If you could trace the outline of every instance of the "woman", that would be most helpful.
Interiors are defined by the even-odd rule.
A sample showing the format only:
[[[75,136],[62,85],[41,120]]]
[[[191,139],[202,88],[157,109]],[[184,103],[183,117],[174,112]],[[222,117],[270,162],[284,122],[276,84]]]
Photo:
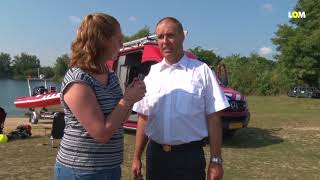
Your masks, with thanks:
[[[123,131],[122,124],[128,117],[131,111],[132,105],[143,97],[145,93],[145,86],[143,82],[136,80],[134,83],[130,84],[123,95],[117,78],[115,73],[109,71],[105,65],[107,60],[112,59],[117,59],[119,50],[122,45],[122,35],[120,26],[117,20],[113,17],[109,15],[101,13],[94,13],[86,16],[79,27],[76,38],[71,46],[71,57],[70,68],[66,74],[61,89],[62,95],[61,100],[64,107],[66,127],[65,125],[64,135],[56,160],[54,179],[106,179],[119,180],[121,176],[121,171],[120,166],[123,159]]]

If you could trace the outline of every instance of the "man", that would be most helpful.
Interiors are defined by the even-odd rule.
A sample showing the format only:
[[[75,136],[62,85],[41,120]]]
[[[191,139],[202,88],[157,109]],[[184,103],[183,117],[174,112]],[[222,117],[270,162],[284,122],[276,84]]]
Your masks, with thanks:
[[[222,127],[218,112],[230,106],[219,86],[215,76],[207,65],[197,60],[191,59],[184,55],[183,47],[184,35],[182,25],[177,19],[171,17],[167,17],[160,20],[156,27],[156,33],[160,50],[164,57],[163,61],[157,64],[152,66],[148,75],[145,79],[147,90],[147,94],[142,100],[135,104],[133,110],[139,114],[136,136],[136,143],[132,166],[132,174],[135,179],[139,179],[141,177],[141,156],[149,139],[146,155],[147,161],[147,173],[146,171],[147,180],[198,180],[205,179],[205,171],[206,163],[203,150],[203,139],[209,137],[211,159],[208,168],[207,175],[208,179],[222,179],[223,173],[221,152],[222,132]]]

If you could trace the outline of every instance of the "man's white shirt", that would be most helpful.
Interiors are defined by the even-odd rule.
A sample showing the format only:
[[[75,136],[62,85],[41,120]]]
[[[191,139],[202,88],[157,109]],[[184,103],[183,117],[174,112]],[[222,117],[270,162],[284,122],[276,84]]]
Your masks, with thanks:
[[[227,108],[229,104],[217,80],[215,75],[207,65],[199,60],[191,59],[184,55],[178,63],[171,65],[167,64],[164,58],[160,63],[151,66],[150,72],[144,81],[146,85],[147,92],[144,98],[133,106],[133,110],[141,114],[148,116],[147,126],[145,131],[147,136],[158,143],[176,145],[196,141],[208,136],[207,123],[207,115]]]

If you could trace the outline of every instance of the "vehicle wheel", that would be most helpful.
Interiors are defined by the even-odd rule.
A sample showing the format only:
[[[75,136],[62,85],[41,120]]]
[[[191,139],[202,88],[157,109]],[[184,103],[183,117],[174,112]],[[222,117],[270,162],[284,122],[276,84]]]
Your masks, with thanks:
[[[32,124],[37,124],[39,119],[39,117],[40,115],[34,111],[33,111],[30,116],[30,120]]]
[[[229,139],[233,137],[236,132],[236,130],[225,130],[227,131],[223,131],[223,138],[225,138]]]

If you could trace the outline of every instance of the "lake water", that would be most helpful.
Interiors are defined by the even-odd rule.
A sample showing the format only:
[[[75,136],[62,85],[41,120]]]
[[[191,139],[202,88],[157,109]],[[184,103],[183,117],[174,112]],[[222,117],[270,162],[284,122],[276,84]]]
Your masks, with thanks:
[[[6,79],[4,80],[0,80],[0,106],[6,110],[8,116],[24,116],[24,112],[25,113],[29,110],[27,109],[20,109],[16,108],[14,104],[14,100],[19,97],[28,96],[29,96],[29,92],[27,83],[26,79],[25,81],[11,80]],[[47,81],[47,85],[48,87],[53,86],[57,87],[58,92],[59,91],[62,83],[50,82]],[[31,87],[31,91],[33,87],[43,85],[44,87],[44,82],[42,81],[35,81],[31,83],[30,82]]]

